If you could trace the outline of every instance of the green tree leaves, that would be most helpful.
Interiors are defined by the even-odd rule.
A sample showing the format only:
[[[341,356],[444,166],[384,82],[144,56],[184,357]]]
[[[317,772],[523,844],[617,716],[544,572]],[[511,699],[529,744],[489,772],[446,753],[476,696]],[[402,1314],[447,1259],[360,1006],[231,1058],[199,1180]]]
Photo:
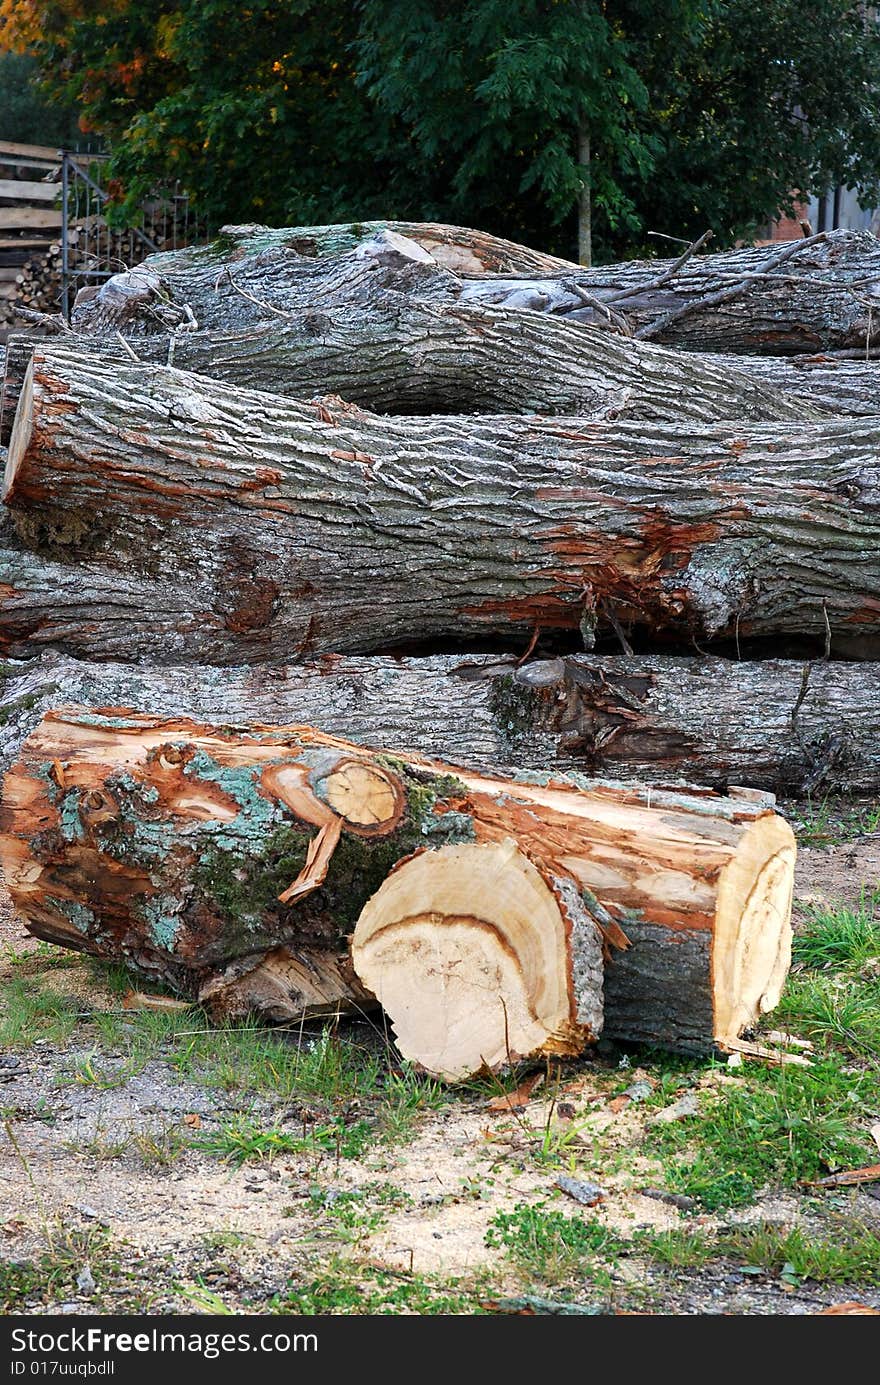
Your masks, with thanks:
[[[116,148],[116,171],[132,201],[158,180],[180,178],[213,221],[320,222],[378,216],[462,221],[573,257],[584,186],[589,185],[594,240],[606,259],[640,249],[647,230],[692,237],[711,226],[719,245],[748,234],[788,203],[792,191],[821,193],[838,182],[861,188],[864,201],[880,200],[880,33],[874,11],[851,0],[814,0],[807,14],[799,0],[562,0],[439,0],[429,5],[400,0],[116,0],[94,8],[75,0],[15,0],[50,92],[77,103],[84,128],[104,133]]]

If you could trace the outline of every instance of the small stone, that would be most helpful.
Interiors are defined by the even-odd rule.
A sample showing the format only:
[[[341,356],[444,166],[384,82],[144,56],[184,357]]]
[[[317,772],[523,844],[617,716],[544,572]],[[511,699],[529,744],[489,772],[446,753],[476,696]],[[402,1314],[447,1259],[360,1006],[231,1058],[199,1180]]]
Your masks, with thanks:
[[[599,1186],[593,1183],[576,1179],[568,1175],[563,1174],[558,1176],[556,1180],[556,1186],[567,1195],[582,1205],[590,1207],[594,1206],[604,1199],[605,1193]]]
[[[699,1114],[699,1102],[696,1092],[687,1092],[676,1101],[653,1116],[650,1121],[650,1125],[669,1123],[695,1116]]]
[[[650,1096],[656,1084],[651,1079],[643,1079],[635,1082],[623,1093],[628,1097],[631,1102],[638,1103],[644,1101]]]
[[[78,1275],[76,1282],[78,1290],[83,1294],[90,1297],[95,1291],[96,1285],[90,1266],[86,1263]]]
[[[84,1218],[101,1221],[102,1219],[100,1213],[93,1207],[87,1204],[75,1204],[73,1209],[80,1213]]]

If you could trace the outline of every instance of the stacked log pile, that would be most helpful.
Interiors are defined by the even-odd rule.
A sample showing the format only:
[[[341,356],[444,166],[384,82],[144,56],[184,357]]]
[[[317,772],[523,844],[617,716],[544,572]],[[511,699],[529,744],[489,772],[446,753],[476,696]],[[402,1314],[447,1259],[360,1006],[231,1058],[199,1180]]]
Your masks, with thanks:
[[[78,298],[70,332],[10,337],[0,412],[8,452],[0,556],[0,645],[7,657],[0,746],[6,764],[0,847],[14,901],[37,936],[127,962],[227,1018],[255,1012],[278,1022],[383,1004],[403,1055],[449,1080],[537,1055],[578,1053],[600,1034],[698,1052],[731,1044],[777,1001],[787,971],[794,840],[771,795],[879,788],[880,430],[872,315],[880,280],[880,247],[870,237],[835,232],[774,250],[752,249],[588,270],[476,232],[429,224],[374,223],[340,228],[228,227],[215,245],[157,255]]]

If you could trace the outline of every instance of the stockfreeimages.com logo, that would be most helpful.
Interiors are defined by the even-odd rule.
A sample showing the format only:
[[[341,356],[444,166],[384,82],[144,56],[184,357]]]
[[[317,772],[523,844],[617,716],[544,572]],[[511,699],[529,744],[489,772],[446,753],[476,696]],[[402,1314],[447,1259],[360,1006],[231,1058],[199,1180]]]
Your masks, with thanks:
[[[12,1352],[46,1356],[79,1354],[148,1353],[194,1354],[210,1360],[226,1354],[243,1353],[257,1353],[318,1352],[318,1339],[315,1333],[203,1333],[165,1332],[157,1328],[137,1333],[109,1331],[101,1328],[72,1329],[55,1332],[43,1332],[15,1327],[12,1331]],[[13,1362],[13,1374],[23,1374],[27,1367],[24,1361]]]

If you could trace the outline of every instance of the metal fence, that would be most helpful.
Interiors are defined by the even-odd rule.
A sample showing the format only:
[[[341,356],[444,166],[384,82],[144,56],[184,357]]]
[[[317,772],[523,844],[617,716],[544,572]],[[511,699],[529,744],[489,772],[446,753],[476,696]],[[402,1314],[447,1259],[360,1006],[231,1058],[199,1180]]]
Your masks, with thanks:
[[[139,263],[151,254],[209,240],[208,223],[193,215],[188,194],[177,184],[160,188],[144,200],[133,223],[122,228],[108,224],[107,211],[114,190],[108,176],[106,158],[61,151],[62,214],[62,314],[68,319],[78,289],[88,284],[95,284]]]

